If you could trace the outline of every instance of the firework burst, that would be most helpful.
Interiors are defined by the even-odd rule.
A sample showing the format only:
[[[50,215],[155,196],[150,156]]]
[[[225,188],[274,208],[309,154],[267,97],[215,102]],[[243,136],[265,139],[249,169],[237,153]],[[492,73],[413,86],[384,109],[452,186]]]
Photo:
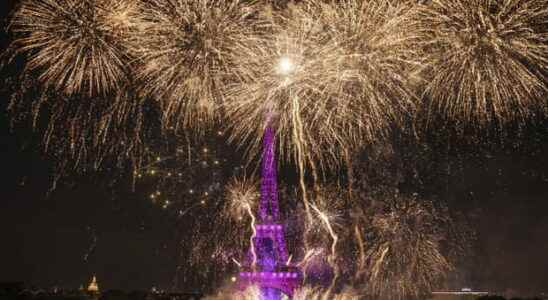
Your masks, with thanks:
[[[70,95],[79,93],[91,95],[105,95],[123,85],[127,80],[124,56],[115,33],[111,32],[112,26],[111,17],[124,12],[116,11],[127,7],[120,4],[120,0],[93,0],[89,1],[69,0],[27,0],[22,2],[14,15],[10,28],[16,37],[13,45],[17,53],[24,53],[29,57],[25,68],[29,71],[37,71],[38,79],[46,86]]]
[[[223,95],[218,91],[223,85],[230,66],[228,57],[233,48],[233,44],[238,43],[237,37],[248,34],[252,28],[250,20],[254,13],[253,7],[241,1],[222,1],[202,0],[192,1],[170,0],[140,1],[140,15],[132,20],[131,31],[126,41],[130,53],[136,58],[135,71],[137,78],[142,85],[141,90],[159,101],[163,108],[165,125],[177,128],[181,125],[198,127],[212,120]]]
[[[525,1],[511,0],[494,1],[490,0],[436,0],[421,7],[418,17],[423,26],[421,30],[427,59],[425,94],[431,99],[433,108],[452,118],[459,118],[481,124],[488,123],[493,120],[503,123],[508,120],[521,119],[533,113],[535,107],[546,107],[545,93],[547,89],[546,74],[548,67],[548,7],[545,0],[529,0]]]
[[[241,221],[248,216],[256,211],[259,201],[260,195],[258,189],[259,183],[246,179],[241,179],[235,178],[230,182],[226,188],[226,206],[224,211],[227,218],[231,218],[237,221]]]
[[[370,295],[381,295],[387,299],[403,299],[410,296],[417,297],[432,290],[446,275],[453,267],[452,263],[444,253],[443,242],[451,242],[451,230],[453,226],[453,222],[446,210],[435,207],[431,202],[418,200],[415,196],[410,197],[401,195],[397,193],[393,195],[376,195],[377,208],[369,221],[367,230],[369,238],[365,239],[367,243],[365,250],[365,273],[366,293]],[[355,235],[360,235],[359,230]]]
[[[15,11],[9,27],[15,38],[6,54],[15,54],[8,59],[17,67],[20,58],[24,59],[24,70],[9,79],[14,90],[9,108],[13,121],[30,120],[34,128],[41,132],[43,148],[56,163],[57,171],[56,178],[71,170],[85,171],[101,169],[108,160],[109,166],[126,167],[129,160],[136,167],[145,156],[146,151],[141,141],[144,137],[143,127],[148,126],[143,113],[145,101],[132,95],[125,61],[125,55],[118,35],[125,30],[124,16],[130,15],[134,6],[130,5],[131,1],[109,0],[76,1],[70,0],[43,0],[31,1],[23,0]],[[36,79],[42,84],[37,86]]]
[[[296,5],[290,5],[288,10],[282,11],[267,10],[262,16],[260,30],[251,35],[240,36],[233,52],[234,74],[238,80],[227,87],[224,107],[230,120],[234,139],[240,143],[248,142],[252,153],[259,153],[260,140],[267,118],[275,124],[281,153],[287,158],[299,152],[308,162],[319,161],[320,163],[338,161],[343,149],[373,141],[385,132],[391,121],[397,121],[401,112],[409,108],[412,98],[406,86],[406,71],[417,62],[413,59],[415,49],[407,46],[414,37],[410,34],[414,25],[407,10],[393,5],[388,1],[371,1],[347,0],[337,4],[321,4],[310,1]]]

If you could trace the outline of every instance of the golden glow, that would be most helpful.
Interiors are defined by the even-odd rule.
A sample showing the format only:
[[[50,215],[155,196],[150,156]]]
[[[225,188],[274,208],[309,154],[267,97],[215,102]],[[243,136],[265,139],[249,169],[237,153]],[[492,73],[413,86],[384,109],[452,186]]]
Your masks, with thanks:
[[[282,75],[289,75],[294,71],[296,67],[293,62],[289,57],[285,57],[285,56],[281,58],[280,59],[277,66],[277,72]]]

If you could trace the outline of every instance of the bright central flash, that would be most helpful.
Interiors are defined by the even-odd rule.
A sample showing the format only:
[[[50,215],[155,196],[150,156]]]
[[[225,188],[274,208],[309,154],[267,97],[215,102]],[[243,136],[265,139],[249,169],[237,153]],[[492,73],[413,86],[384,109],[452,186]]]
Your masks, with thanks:
[[[287,57],[283,57],[279,60],[278,65],[278,72],[282,75],[288,75],[292,73],[295,69],[295,65],[291,59]]]

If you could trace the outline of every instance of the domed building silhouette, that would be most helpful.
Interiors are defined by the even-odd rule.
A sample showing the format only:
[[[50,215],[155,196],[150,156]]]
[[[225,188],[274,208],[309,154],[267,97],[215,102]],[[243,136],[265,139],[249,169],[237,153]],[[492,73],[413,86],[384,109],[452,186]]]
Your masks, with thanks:
[[[88,286],[87,291],[93,293],[98,293],[100,292],[98,284],[96,278],[95,274],[92,279],[92,280]]]

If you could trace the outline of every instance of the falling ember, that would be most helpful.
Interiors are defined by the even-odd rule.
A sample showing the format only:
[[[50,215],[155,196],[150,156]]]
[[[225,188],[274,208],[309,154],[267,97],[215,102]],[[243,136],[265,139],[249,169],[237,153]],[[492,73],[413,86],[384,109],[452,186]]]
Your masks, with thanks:
[[[232,261],[239,267],[241,267],[241,263],[238,262],[238,261],[233,258],[232,257]]]

